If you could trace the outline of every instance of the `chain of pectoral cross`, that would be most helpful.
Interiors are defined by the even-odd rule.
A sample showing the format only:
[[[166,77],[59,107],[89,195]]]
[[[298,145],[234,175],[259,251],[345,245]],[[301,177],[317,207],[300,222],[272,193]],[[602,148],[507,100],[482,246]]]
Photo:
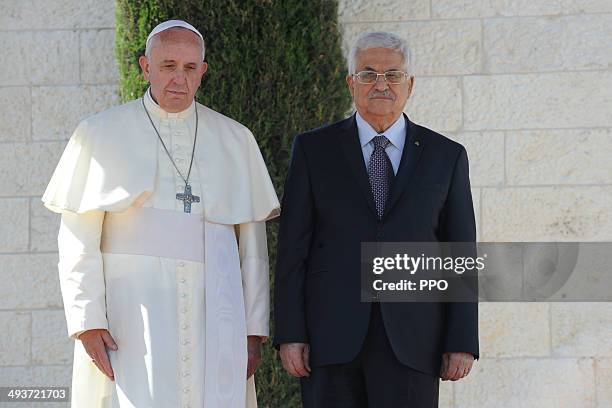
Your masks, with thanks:
[[[192,194],[191,186],[188,183],[191,172],[194,158],[198,127],[198,118],[197,105],[195,108],[196,121],[195,126],[194,139],[190,164],[189,167],[187,177],[185,178],[180,171],[169,152],[146,107],[144,101],[144,96],[142,99],[142,103],[144,110],[164,149],[179,175],[185,183],[184,192],[176,194],[176,199],[182,201],[184,206],[184,213],[191,213],[191,203],[200,203],[200,197]]]

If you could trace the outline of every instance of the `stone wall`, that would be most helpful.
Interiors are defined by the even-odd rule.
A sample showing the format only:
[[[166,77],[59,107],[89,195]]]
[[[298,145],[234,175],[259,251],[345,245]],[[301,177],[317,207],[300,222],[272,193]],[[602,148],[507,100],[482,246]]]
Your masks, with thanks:
[[[340,0],[340,13],[346,46],[361,30],[391,30],[407,38],[413,50],[416,79],[414,93],[406,108],[411,119],[460,141],[468,150],[479,237],[481,241],[612,240],[612,1],[608,0],[409,0]],[[118,75],[113,51],[114,4],[113,0],[0,0],[0,277],[0,385],[69,385],[72,348],[66,335],[56,269],[57,258],[56,239],[58,218],[43,208],[39,199],[69,135],[81,118],[117,103]],[[612,308],[610,304],[519,304],[481,304],[481,358],[467,380],[442,386],[441,408],[572,407],[612,407]]]
[[[67,338],[57,273],[57,246],[56,241],[59,218],[42,206],[40,198],[67,140],[81,118],[118,103],[118,76],[114,53],[114,2],[110,0],[0,0],[0,309],[0,386],[17,385],[70,385],[73,342]],[[62,406],[56,403],[38,406]]]

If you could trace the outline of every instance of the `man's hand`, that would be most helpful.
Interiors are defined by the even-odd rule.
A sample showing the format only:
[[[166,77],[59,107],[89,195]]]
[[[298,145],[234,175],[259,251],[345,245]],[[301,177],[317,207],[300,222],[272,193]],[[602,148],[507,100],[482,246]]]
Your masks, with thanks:
[[[248,363],[247,364],[247,379],[251,377],[255,372],[260,365],[262,360],[262,341],[260,336],[248,336],[247,339]]]
[[[93,362],[101,372],[107,376],[112,380],[114,380],[114,374],[107,353],[106,348],[116,351],[118,348],[114,340],[110,334],[106,329],[93,329],[82,332],[78,337],[78,338],[82,343],[87,353],[91,358]]]
[[[467,376],[471,370],[473,364],[474,358],[471,353],[457,352],[448,352],[443,354],[442,359],[442,364],[440,376],[443,381],[456,381]]]
[[[309,358],[309,344],[305,343],[285,343],[280,346],[280,354],[283,366],[290,375],[297,377],[309,377],[310,373]]]

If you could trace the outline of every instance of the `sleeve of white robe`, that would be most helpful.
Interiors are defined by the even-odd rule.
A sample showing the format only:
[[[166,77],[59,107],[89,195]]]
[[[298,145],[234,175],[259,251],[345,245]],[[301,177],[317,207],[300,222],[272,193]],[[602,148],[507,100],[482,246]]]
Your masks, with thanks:
[[[94,210],[79,214],[68,212],[62,213],[58,238],[59,260],[58,264],[60,283],[69,336],[75,338],[83,331],[91,329],[108,329],[106,314],[105,287],[102,255],[100,249],[100,241],[105,211]]]
[[[269,335],[269,314],[270,310],[269,287],[269,264],[265,221],[243,223],[236,226],[236,230],[238,237],[245,308],[247,335],[260,336],[266,339]]]

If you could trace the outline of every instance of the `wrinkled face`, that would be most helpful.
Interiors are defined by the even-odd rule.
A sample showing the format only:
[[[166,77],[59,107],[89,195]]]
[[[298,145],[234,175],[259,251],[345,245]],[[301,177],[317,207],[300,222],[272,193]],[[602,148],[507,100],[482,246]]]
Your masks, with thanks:
[[[203,76],[207,69],[207,64],[202,61],[202,48],[198,35],[189,30],[178,28],[173,28],[157,34],[153,39],[150,58],[141,55],[139,62],[146,79],[150,83],[152,95],[162,109],[173,113],[183,111],[190,106],[199,87]]]
[[[378,121],[384,118],[388,120],[399,117],[412,91],[414,77],[408,77],[403,83],[397,84],[387,83],[381,75],[374,84],[362,84],[355,77],[348,75],[346,79],[356,108],[360,115],[369,122]],[[385,48],[373,48],[360,51],[357,55],[356,72],[365,71],[374,71],[381,74],[390,71],[405,71],[406,67],[400,53],[394,50]]]

